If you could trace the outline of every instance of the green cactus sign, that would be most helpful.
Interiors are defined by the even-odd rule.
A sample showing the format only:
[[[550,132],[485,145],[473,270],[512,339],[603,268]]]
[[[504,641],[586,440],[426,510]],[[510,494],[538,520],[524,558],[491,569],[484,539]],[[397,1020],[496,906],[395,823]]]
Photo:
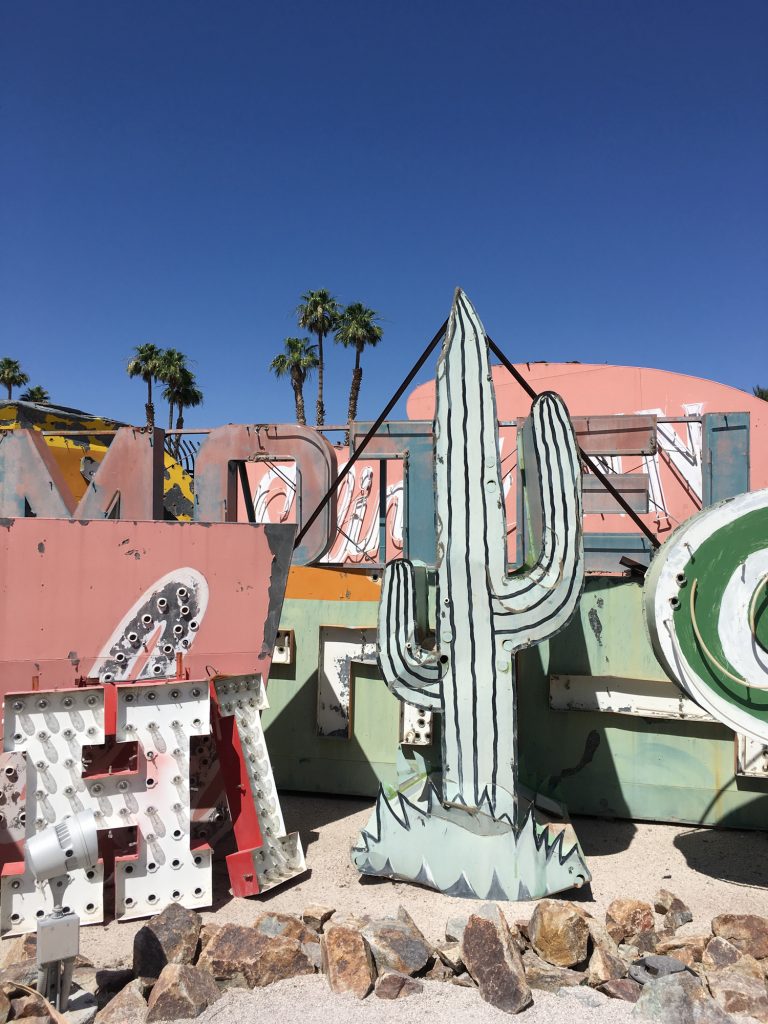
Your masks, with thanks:
[[[352,850],[353,861],[362,873],[410,879],[453,895],[512,900],[534,898],[582,884],[591,878],[572,832],[553,831],[537,822],[531,807],[522,808],[517,784],[515,652],[553,637],[568,623],[579,602],[584,577],[580,461],[566,406],[555,393],[545,393],[534,400],[523,443],[525,496],[538,549],[534,563],[513,574],[507,571],[506,532],[495,401],[485,332],[467,296],[457,291],[438,367],[434,444],[437,544],[437,578],[434,647],[422,646],[425,623],[417,620],[416,569],[406,559],[389,563],[384,574],[378,624],[378,658],[385,683],[403,701],[441,714],[442,768],[439,783],[430,777],[419,796],[379,793],[374,816]]]

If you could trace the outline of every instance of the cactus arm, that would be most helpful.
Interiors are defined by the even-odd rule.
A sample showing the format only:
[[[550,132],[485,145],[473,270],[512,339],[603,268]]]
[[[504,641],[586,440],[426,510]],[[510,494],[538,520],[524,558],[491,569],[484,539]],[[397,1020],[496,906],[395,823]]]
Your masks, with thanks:
[[[380,669],[388,687],[399,698],[425,710],[441,710],[441,681],[446,671],[445,663],[441,662],[438,651],[425,650],[417,641],[415,574],[412,564],[404,559],[390,563],[385,569],[379,609],[378,652]]]
[[[546,392],[536,400],[532,411],[531,450],[534,466],[526,467],[537,481],[540,549],[536,562],[527,573],[509,575],[497,564],[489,566],[493,618],[497,635],[505,638],[505,649],[514,650],[542,641],[564,626],[574,612],[579,599],[584,570],[582,530],[581,471],[575,437],[563,401],[556,395]]]

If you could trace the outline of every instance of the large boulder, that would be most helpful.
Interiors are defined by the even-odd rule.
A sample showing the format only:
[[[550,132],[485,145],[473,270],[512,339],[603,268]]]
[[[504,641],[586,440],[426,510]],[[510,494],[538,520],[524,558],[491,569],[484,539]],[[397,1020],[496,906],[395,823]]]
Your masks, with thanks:
[[[393,971],[386,971],[376,979],[375,988],[375,995],[380,998],[391,1000],[405,998],[423,991],[423,983],[419,980],[408,975]]]
[[[584,985],[587,979],[583,973],[555,966],[543,960],[532,949],[528,949],[522,954],[522,958],[526,979],[531,989],[542,991],[557,992],[562,988]]]
[[[404,908],[399,907],[397,920],[389,918],[372,920],[362,928],[362,933],[371,949],[377,969],[380,973],[386,970],[412,975],[422,970],[428,964],[433,950],[413,920]]]
[[[661,940],[657,943],[656,952],[660,955],[676,956],[684,962],[701,962],[704,951],[713,936],[708,935],[671,936]]]
[[[745,955],[733,943],[719,936],[713,936],[707,945],[702,956],[702,965],[706,971],[715,970],[733,965]]]
[[[304,924],[316,932],[322,932],[325,924],[329,921],[336,911],[335,908],[317,904],[313,904],[304,908],[301,916]]]
[[[599,991],[610,997],[633,1003],[636,1003],[642,991],[642,987],[636,982],[628,978],[621,978],[607,981],[599,987]]]
[[[612,901],[606,911],[606,926],[609,933],[615,942],[622,943],[644,933],[653,932],[655,928],[655,919],[653,909],[647,902],[626,898],[620,898]]]
[[[321,964],[320,938],[317,932],[308,926],[300,919],[291,915],[276,913],[266,913],[259,916],[254,923],[253,927],[259,934],[273,938],[281,937],[295,939],[300,945],[303,951],[318,970]]]
[[[714,918],[712,922],[712,928],[713,934],[726,939],[744,953],[748,953],[757,960],[768,958],[768,918],[755,915],[724,914]]]
[[[167,964],[191,964],[196,954],[202,921],[199,914],[176,903],[171,903],[158,915],[154,917],[135,934],[133,950],[133,974],[150,985],[156,981]]]
[[[688,971],[659,978],[644,986],[632,1012],[632,1020],[652,1021],[656,1024],[733,1024],[730,1016],[722,1010],[706,991],[699,980]]]
[[[304,950],[298,939],[283,935],[272,936],[263,934],[251,927],[227,924],[221,927],[210,939],[200,955],[197,965],[207,968],[218,982],[225,987],[262,987],[273,982],[298,975],[315,973],[315,965],[311,955]]]
[[[549,963],[559,967],[572,967],[585,961],[587,957],[590,934],[587,922],[580,912],[567,902],[544,899],[536,905],[528,926],[528,932],[531,944],[537,954]]]
[[[712,995],[720,1007],[730,1014],[748,1015],[768,1024],[768,990],[765,976],[762,966],[748,954],[744,954],[738,961],[728,966],[707,972],[707,982]]]
[[[221,993],[212,974],[207,969],[184,964],[168,964],[163,970],[149,997],[148,1004],[147,1024],[152,1022],[194,1018],[198,1016],[220,997]]]
[[[321,940],[322,959],[323,969],[331,989],[337,993],[349,993],[360,999],[364,998],[372,989],[376,975],[372,954],[367,942],[359,930],[351,926],[330,924],[325,930]]]
[[[673,933],[684,924],[690,923],[693,919],[692,913],[685,903],[678,897],[666,889],[660,889],[654,898],[654,907],[657,913],[664,915],[664,927],[667,932]]]
[[[127,1021],[138,1024],[146,1020],[148,1006],[143,994],[143,985],[139,980],[133,980],[123,987],[97,1015],[94,1024],[123,1024]]]
[[[472,914],[469,918],[461,940],[462,959],[470,975],[477,985],[481,997],[495,1007],[509,1013],[518,1013],[532,1003],[531,993],[519,951],[504,916],[497,910],[494,920]]]
[[[600,947],[595,947],[589,962],[587,970],[587,980],[589,985],[593,987],[599,987],[607,982],[624,978],[627,973],[627,966],[624,960]]]

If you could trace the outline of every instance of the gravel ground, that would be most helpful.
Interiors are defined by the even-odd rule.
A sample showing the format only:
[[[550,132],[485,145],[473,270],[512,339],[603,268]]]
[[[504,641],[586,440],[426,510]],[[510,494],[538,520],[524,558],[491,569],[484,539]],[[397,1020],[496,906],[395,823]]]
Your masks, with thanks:
[[[688,904],[695,919],[680,932],[707,932],[712,917],[724,912],[768,914],[768,834],[582,818],[573,820],[593,875],[592,885],[564,897],[576,899],[595,915],[603,915],[608,904],[619,895],[651,900],[659,887],[668,888]],[[467,912],[477,902],[447,896],[405,883],[361,878],[349,862],[349,847],[370,814],[373,801],[292,794],[281,797],[287,828],[300,831],[310,872],[294,883],[262,898],[239,900],[229,896],[225,864],[214,867],[214,891],[219,895],[216,907],[201,913],[205,921],[248,924],[266,909],[299,914],[306,905],[319,902],[343,911],[387,915],[404,905],[430,941],[441,940],[448,917]],[[229,992],[199,1020],[201,1024],[234,1024],[246,1016],[301,1015],[302,1024],[325,1024],[331,1013],[336,1024],[351,1024],[359,1019],[372,1022],[409,1021],[411,1016],[437,1021],[450,1018],[460,1024],[504,1016],[481,1001],[474,991],[429,982],[421,995],[392,1003],[371,996],[362,1003],[332,995],[322,977],[291,979],[254,993]],[[567,1021],[572,1024],[625,1019],[631,1007],[593,993],[564,992],[563,996],[534,992],[535,1006],[524,1015],[527,1023]],[[131,964],[133,935],[143,922],[91,926],[81,931],[81,949],[99,968]],[[509,918],[528,918],[535,904],[522,903],[505,906]]]

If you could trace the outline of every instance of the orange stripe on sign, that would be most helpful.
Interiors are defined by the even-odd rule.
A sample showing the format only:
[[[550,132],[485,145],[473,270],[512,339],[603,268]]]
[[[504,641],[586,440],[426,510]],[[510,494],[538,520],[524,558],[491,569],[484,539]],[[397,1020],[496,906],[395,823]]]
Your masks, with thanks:
[[[286,599],[338,601],[378,601],[380,596],[380,576],[375,580],[366,574],[342,571],[337,569],[300,566],[290,568],[286,592]]]

